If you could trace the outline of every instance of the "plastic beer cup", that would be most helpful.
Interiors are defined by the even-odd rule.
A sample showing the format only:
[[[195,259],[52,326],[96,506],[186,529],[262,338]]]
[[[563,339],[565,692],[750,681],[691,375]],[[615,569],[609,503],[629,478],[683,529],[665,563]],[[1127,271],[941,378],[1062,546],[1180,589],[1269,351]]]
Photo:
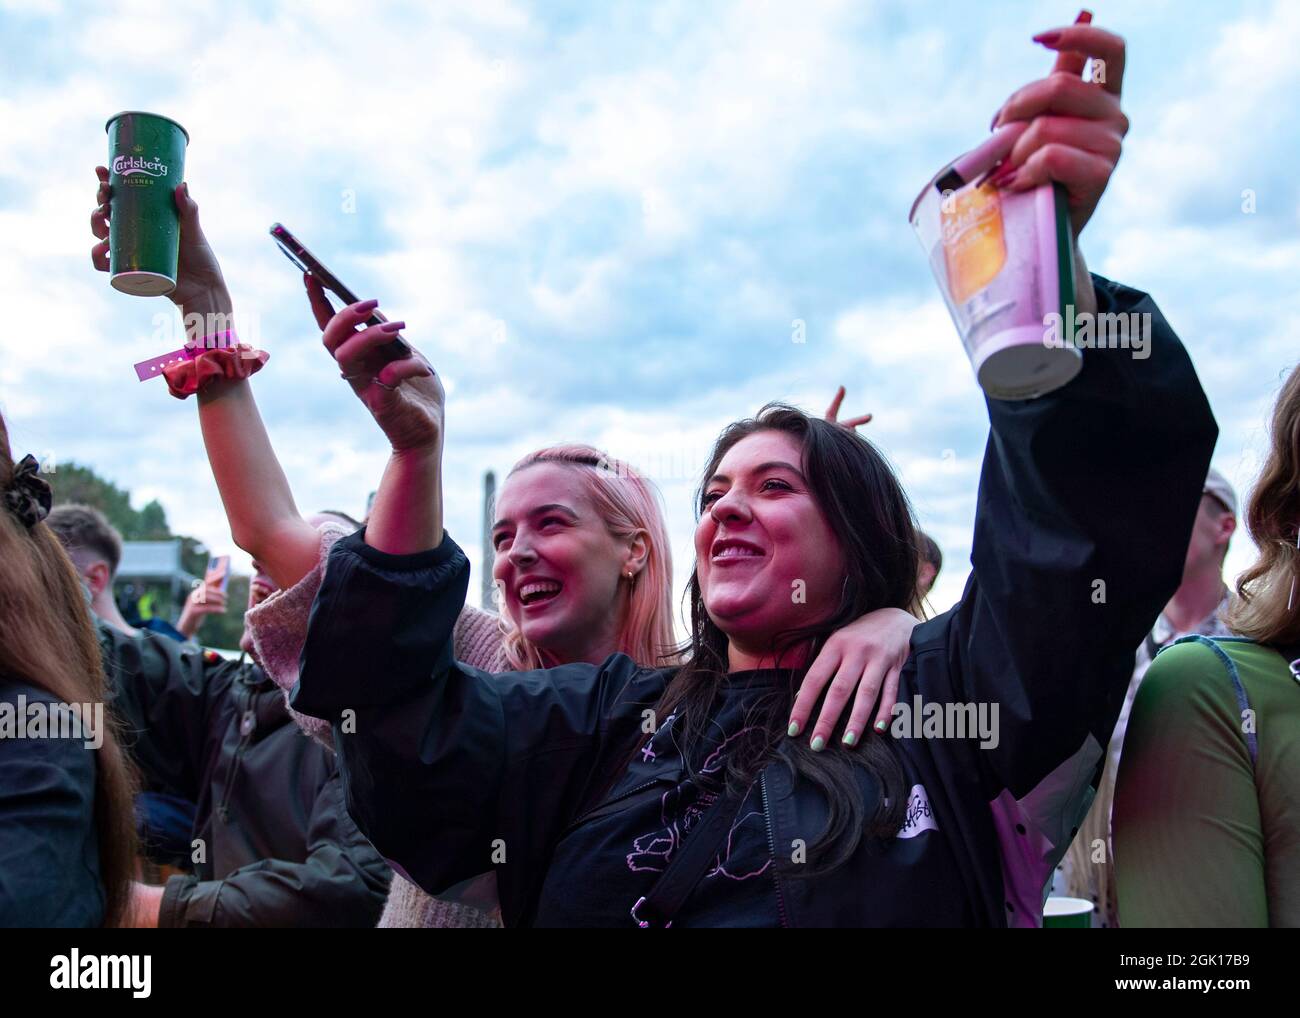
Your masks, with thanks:
[[[173,191],[183,179],[188,134],[181,125],[166,117],[128,110],[109,119],[106,125],[109,143],[109,182],[112,190],[109,246],[111,286],[125,293],[142,296],[156,296],[170,293],[176,286],[179,240],[179,223]]]

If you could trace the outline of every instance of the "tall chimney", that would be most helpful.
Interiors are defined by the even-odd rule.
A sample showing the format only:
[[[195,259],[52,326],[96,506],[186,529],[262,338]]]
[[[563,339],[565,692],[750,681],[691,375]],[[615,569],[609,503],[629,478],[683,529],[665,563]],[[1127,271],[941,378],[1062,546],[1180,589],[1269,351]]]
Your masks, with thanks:
[[[495,555],[492,538],[492,526],[494,521],[495,485],[495,477],[493,471],[487,471],[484,476],[484,487],[482,553],[481,600],[483,611],[499,611],[493,595],[494,587],[492,575]]]

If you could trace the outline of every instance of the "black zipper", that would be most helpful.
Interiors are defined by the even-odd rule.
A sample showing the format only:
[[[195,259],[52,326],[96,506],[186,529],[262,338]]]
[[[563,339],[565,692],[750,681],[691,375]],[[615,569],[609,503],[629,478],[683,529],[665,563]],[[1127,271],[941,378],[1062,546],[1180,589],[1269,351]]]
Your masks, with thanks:
[[[222,823],[229,823],[229,805],[233,791],[233,785],[237,776],[243,753],[251,738],[252,733],[256,728],[256,717],[252,717],[252,724],[245,724],[246,719],[253,713],[251,704],[252,692],[245,687],[241,698],[243,702],[238,714],[241,728],[240,739],[227,772],[226,785],[222,801],[218,807],[218,815]]]
[[[788,928],[783,894],[777,869],[778,865],[775,849],[774,830],[771,815],[771,811],[764,770],[760,774],[760,788],[764,812],[769,848],[771,853],[773,878],[777,896],[780,924],[782,928]]]

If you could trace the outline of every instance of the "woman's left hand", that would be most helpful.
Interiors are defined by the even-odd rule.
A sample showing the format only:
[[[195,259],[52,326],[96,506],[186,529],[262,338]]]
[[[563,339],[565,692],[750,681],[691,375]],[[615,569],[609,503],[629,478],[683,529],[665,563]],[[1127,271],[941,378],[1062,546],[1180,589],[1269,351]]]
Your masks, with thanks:
[[[850,746],[859,743],[870,722],[872,707],[880,700],[875,715],[874,730],[880,733],[887,731],[897,697],[899,678],[910,652],[911,633],[919,620],[901,609],[886,608],[871,612],[831,635],[809,669],[797,694],[791,714],[790,734],[794,736],[805,730],[809,718],[824,689],[829,685],[821,712],[810,736],[814,752],[824,748],[851,697],[854,703],[842,742]]]
[[[993,129],[1018,120],[1030,123],[992,180],[1001,188],[1020,192],[1051,180],[1061,182],[1067,193],[1071,220],[1076,238],[1092,216],[1118,162],[1129,121],[1121,109],[1120,98],[1125,62],[1125,43],[1121,37],[1089,24],[1076,24],[1038,34],[1034,40],[1058,53],[1052,73],[1013,92],[993,121]],[[1085,81],[1080,76],[1089,58],[1093,64],[1093,81]]]

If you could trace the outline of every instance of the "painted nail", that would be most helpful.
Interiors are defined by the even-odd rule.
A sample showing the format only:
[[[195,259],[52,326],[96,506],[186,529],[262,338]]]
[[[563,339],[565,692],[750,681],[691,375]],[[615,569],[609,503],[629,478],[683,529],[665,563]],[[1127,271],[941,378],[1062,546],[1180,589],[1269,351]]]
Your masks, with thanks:
[[[820,752],[825,746],[825,740],[821,735],[813,737],[811,744],[811,748],[813,752]]]
[[[856,733],[852,730],[847,730],[843,738],[844,744],[850,746],[854,745],[857,739]]]
[[[883,719],[877,721],[874,726],[876,732],[883,733],[887,730],[887,722]]]
[[[992,182],[994,186],[1000,189],[1009,189],[1013,187],[1018,176],[1018,169],[1011,169],[1009,172],[1000,174],[994,178]]]
[[[376,298],[360,302],[354,306],[354,311],[358,313],[366,312],[372,310],[378,306],[379,302]]]
[[[389,322],[385,323],[380,326],[381,331],[388,333],[396,332],[404,328],[406,323],[403,321],[398,321],[394,322]]]
[[[1053,45],[1059,41],[1062,33],[1058,30],[1052,30],[1033,36],[1033,41],[1049,46]]]
[[[792,738],[798,736],[801,730],[800,724],[796,721],[791,721],[788,727],[788,736]]]

